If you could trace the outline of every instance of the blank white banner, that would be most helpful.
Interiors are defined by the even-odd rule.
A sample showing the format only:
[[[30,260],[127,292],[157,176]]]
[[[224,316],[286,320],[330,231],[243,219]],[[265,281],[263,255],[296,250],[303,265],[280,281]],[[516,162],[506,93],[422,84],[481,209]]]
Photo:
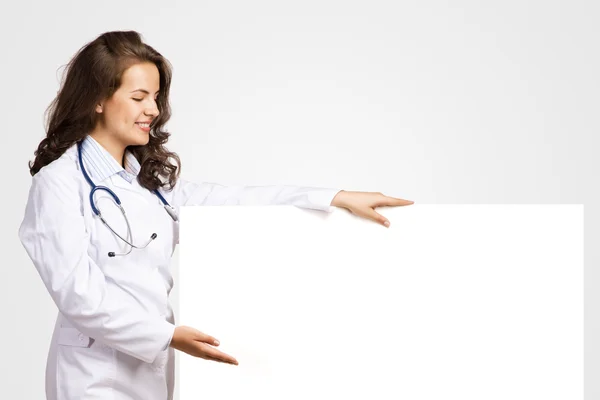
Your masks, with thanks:
[[[240,361],[236,367],[179,354],[180,400],[203,399],[275,399],[534,400],[583,400],[583,205],[415,205],[377,210],[392,221],[389,229],[336,208],[332,214],[286,206],[182,207],[180,231],[180,312],[178,324],[192,326],[221,340],[220,349]]]

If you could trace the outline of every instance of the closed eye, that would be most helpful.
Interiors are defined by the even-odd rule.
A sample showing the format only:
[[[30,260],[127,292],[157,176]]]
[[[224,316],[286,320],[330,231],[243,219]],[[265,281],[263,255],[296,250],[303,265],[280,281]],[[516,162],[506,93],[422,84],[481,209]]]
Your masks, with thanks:
[[[133,98],[133,100],[138,102],[143,101],[143,99]],[[155,98],[154,101],[157,101],[158,99],[159,98]]]

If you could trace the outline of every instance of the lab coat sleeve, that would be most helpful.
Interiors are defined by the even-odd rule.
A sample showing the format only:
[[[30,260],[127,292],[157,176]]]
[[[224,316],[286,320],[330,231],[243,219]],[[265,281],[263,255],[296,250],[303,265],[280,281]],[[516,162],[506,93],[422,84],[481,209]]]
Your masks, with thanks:
[[[152,362],[171,339],[176,326],[157,315],[152,315],[141,308],[130,295],[114,285],[108,285],[104,274],[95,262],[88,256],[89,236],[84,223],[81,200],[74,177],[43,169],[33,177],[23,220],[19,229],[20,240],[32,261],[51,297],[61,313],[82,333],[116,349],[146,362]]]
[[[338,189],[281,185],[259,186],[226,186],[214,183],[196,183],[180,179],[174,187],[173,202],[175,206],[188,206],[205,205],[209,206],[222,205],[292,205],[302,208],[313,209],[328,212],[333,212],[332,200],[340,190]]]

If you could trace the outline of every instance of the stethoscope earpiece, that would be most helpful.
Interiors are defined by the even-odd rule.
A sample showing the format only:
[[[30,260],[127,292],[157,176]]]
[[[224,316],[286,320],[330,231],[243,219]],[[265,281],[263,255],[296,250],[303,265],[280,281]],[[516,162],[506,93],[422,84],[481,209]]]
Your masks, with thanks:
[[[157,235],[156,233],[153,233],[149,242],[144,246],[142,247],[146,247],[152,240],[156,239]],[[114,252],[109,252],[108,255],[108,257],[115,257],[117,254]],[[135,247],[137,246],[134,246],[128,242],[126,241],[130,246]],[[137,248],[139,248],[138,246]],[[121,255],[120,253],[119,255]]]

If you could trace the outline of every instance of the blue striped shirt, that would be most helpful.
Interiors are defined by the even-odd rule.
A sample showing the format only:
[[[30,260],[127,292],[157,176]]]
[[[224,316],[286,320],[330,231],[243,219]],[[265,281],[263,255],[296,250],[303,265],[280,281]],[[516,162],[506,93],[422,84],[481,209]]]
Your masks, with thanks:
[[[82,158],[88,173],[93,180],[100,182],[113,175],[117,174],[130,183],[137,177],[140,169],[140,164],[133,154],[125,149],[125,167],[124,169],[107,150],[88,134],[82,142]]]

